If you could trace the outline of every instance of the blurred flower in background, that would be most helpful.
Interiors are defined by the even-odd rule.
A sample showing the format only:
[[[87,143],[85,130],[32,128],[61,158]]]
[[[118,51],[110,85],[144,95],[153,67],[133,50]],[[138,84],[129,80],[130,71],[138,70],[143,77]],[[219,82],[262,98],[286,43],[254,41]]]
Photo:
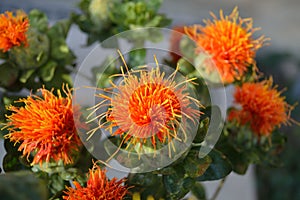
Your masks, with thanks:
[[[20,10],[16,11],[15,15],[11,12],[7,11],[4,13],[0,14],[0,49],[4,52],[8,51],[8,50],[14,46],[27,45],[27,40],[26,33],[29,27],[29,21],[25,12],[24,12]]]
[[[236,88],[234,96],[234,100],[237,105],[242,107],[239,109],[234,109],[229,112],[229,121],[233,121],[236,120],[238,124],[243,125],[249,124],[253,132],[258,136],[263,135],[267,136],[271,134],[274,129],[280,127],[281,124],[288,124],[290,120],[290,114],[292,107],[285,102],[285,97],[281,96],[281,92],[277,91],[277,88],[272,86],[273,82],[271,79],[260,82],[254,83],[245,83],[241,86]]]
[[[186,34],[190,36],[196,43],[197,46],[196,53],[205,53],[209,55],[214,62],[224,83],[231,83],[242,78],[248,70],[249,67],[255,67],[255,59],[256,51],[264,45],[266,39],[263,35],[256,39],[253,38],[253,33],[259,29],[257,28],[253,28],[253,21],[250,17],[244,19],[239,17],[238,9],[236,6],[230,15],[224,17],[223,11],[220,9],[220,19],[217,18],[215,14],[211,13],[213,20],[204,20],[205,24],[204,26],[196,25],[186,27]],[[208,65],[207,68],[208,71],[215,70]]]

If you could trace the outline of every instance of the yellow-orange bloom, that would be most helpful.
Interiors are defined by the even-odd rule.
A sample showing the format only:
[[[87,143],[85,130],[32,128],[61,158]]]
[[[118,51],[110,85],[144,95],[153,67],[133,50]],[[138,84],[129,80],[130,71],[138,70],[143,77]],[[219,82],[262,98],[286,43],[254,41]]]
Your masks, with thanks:
[[[27,40],[26,33],[29,27],[29,21],[25,13],[21,11],[17,11],[15,17],[12,12],[11,12],[6,11],[4,14],[0,14],[0,49],[4,52],[8,51],[11,47],[15,46],[19,46],[22,44],[27,45]]]
[[[231,110],[228,117],[229,121],[234,121],[235,119],[237,123],[242,125],[249,124],[251,129],[255,134],[259,136],[263,135],[267,136],[271,134],[274,129],[282,124],[286,124],[289,123],[291,106],[287,104],[284,97],[282,97],[280,92],[276,88],[272,87],[272,79],[260,82],[254,83],[244,83],[241,87],[237,87],[234,95],[235,103],[241,106],[241,109],[235,109]]]
[[[122,75],[123,79],[119,85],[113,84],[112,88],[103,90],[113,94],[112,97],[102,94],[98,95],[105,99],[96,106],[97,110],[101,107],[109,105],[108,111],[99,116],[101,118],[106,115],[106,122],[100,125],[100,127],[106,127],[112,135],[120,135],[131,144],[135,145],[137,144],[142,145],[149,140],[155,149],[157,142],[166,143],[172,142],[172,138],[184,141],[183,137],[178,136],[178,132],[187,136],[188,120],[196,124],[200,114],[199,107],[200,103],[195,99],[191,97],[187,89],[187,82],[192,80],[185,80],[176,84],[175,77],[176,71],[166,79],[160,71],[158,67],[149,71],[141,70],[131,71]]]
[[[9,106],[7,110],[12,111],[11,115],[7,116],[8,121],[6,127],[9,132],[5,137],[10,139],[10,141],[21,144],[18,150],[23,152],[24,156],[34,155],[31,165],[39,163],[62,160],[65,164],[70,164],[74,162],[73,157],[80,148],[82,144],[76,130],[75,123],[80,124],[79,120],[80,114],[78,108],[72,108],[72,97],[71,90],[67,87],[69,86],[63,87],[63,91],[67,97],[63,97],[59,89],[57,90],[58,96],[53,95],[53,90],[49,91],[43,88],[39,90],[42,95],[42,97],[31,95],[26,98],[21,99],[17,102],[23,103],[24,107]]]
[[[224,16],[223,11],[220,9],[220,20],[212,13],[213,21],[209,20],[204,20],[205,26],[197,25],[186,27],[186,33],[197,43],[197,53],[204,52],[210,55],[216,66],[224,83],[231,83],[236,79],[240,79],[245,73],[251,65],[255,67],[256,63],[254,58],[258,49],[262,47],[266,39],[263,35],[257,39],[253,39],[253,33],[259,28],[253,28],[253,20],[250,18],[243,19],[239,17],[237,6],[229,16]],[[213,69],[207,69],[212,71]]]
[[[125,180],[124,179],[118,180],[115,178],[111,179],[113,180],[109,180],[106,176],[106,170],[101,170],[100,166],[94,165],[93,169],[89,170],[89,175],[86,187],[82,187],[78,182],[74,181],[73,184],[74,184],[76,188],[74,188],[68,187],[66,192],[64,193],[67,195],[63,196],[64,200],[117,200],[122,200],[124,197],[128,192],[128,191],[127,187],[123,185],[123,184]]]

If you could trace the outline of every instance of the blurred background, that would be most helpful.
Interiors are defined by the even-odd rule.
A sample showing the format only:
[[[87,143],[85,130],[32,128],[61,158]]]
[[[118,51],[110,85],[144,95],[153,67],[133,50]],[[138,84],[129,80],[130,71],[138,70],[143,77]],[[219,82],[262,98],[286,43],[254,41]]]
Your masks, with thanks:
[[[262,29],[256,33],[271,38],[270,45],[263,48],[257,54],[258,66],[265,75],[273,75],[274,82],[279,85],[279,89],[284,89],[284,94],[291,106],[300,101],[300,38],[299,34],[300,30],[300,0],[229,0],[225,1],[191,0],[165,0],[160,10],[173,20],[172,26],[177,25],[187,25],[197,23],[202,23],[202,20],[210,17],[209,11],[218,13],[219,9],[223,9],[225,14],[229,14],[235,6],[239,6],[240,16],[244,18],[251,17],[254,22],[254,27],[261,27]],[[300,162],[297,155],[300,150],[300,127],[294,126],[281,128],[286,133],[288,140],[286,147],[282,154],[282,162],[280,168],[265,167],[263,168],[258,166],[250,168],[245,176],[239,176],[232,173],[226,182],[224,187],[221,192],[218,199],[225,199],[261,200],[268,199],[277,200],[288,199],[292,200],[300,199]],[[71,12],[78,12],[76,5],[80,0],[68,0],[64,1],[58,0],[2,0],[0,3],[0,13],[9,10],[22,9],[27,12],[34,8],[38,8],[47,14],[50,20],[53,21],[69,17]],[[80,64],[94,46],[85,47],[86,36],[75,26],[73,26],[68,37],[68,44],[77,56],[77,63]],[[208,191],[208,196],[213,193],[217,186],[218,182],[207,182],[206,187]],[[293,111],[292,116],[294,120],[300,121],[300,108],[299,104]],[[4,150],[0,141],[0,163],[1,165]]]

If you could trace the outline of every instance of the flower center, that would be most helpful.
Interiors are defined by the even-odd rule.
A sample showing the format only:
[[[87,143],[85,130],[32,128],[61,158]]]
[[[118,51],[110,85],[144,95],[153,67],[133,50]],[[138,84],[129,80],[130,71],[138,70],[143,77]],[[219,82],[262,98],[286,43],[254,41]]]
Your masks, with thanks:
[[[174,92],[167,87],[161,84],[152,83],[148,83],[137,88],[133,93],[130,98],[129,103],[129,111],[131,119],[139,126],[145,126],[152,125],[158,128],[163,126],[171,120],[175,119],[176,117],[181,116],[180,103]]]

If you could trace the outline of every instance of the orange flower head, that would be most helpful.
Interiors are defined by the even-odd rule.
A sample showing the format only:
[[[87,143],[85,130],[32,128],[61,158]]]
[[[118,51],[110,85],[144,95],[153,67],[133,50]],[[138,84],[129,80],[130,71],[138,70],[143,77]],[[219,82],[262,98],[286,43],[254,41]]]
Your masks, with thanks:
[[[253,66],[256,69],[255,59],[254,58],[257,50],[263,46],[266,40],[264,36],[262,36],[257,39],[253,39],[253,33],[259,29],[257,28],[253,28],[253,20],[250,18],[241,19],[239,16],[238,10],[236,6],[229,16],[224,16],[223,11],[220,9],[220,20],[212,13],[211,14],[214,20],[204,20],[205,26],[197,25],[186,27],[186,34],[190,36],[195,41],[197,46],[196,51],[197,53],[204,52],[210,56],[215,64],[224,83],[231,83],[235,80],[239,80],[246,72],[249,66]],[[212,66],[207,66],[208,68],[212,68]],[[208,69],[209,71],[214,69]]]
[[[58,96],[53,95],[53,90],[49,91],[43,88],[39,90],[42,95],[42,97],[31,95],[26,98],[18,100],[19,103],[24,103],[24,107],[9,106],[7,110],[12,111],[11,115],[7,116],[8,120],[6,127],[9,132],[9,134],[5,137],[16,143],[21,143],[21,144],[18,150],[23,152],[24,156],[34,155],[32,165],[39,163],[54,161],[57,162],[62,160],[64,164],[70,164],[74,162],[73,157],[80,148],[82,144],[76,130],[75,123],[80,125],[81,122],[79,121],[80,115],[78,107],[72,108],[72,96],[71,91],[67,86],[63,86],[63,92],[67,95],[64,98],[59,90],[57,90]]]
[[[96,118],[103,118],[106,114],[106,123],[100,123],[99,128],[105,127],[110,131],[111,135],[119,135],[124,138],[124,141],[134,145],[138,144],[141,148],[148,140],[155,149],[157,142],[172,144],[172,139],[177,139],[183,142],[182,133],[186,135],[189,122],[197,123],[200,112],[198,109],[200,104],[199,101],[191,97],[187,89],[187,82],[192,80],[186,80],[176,84],[175,76],[178,69],[166,79],[164,73],[161,73],[159,67],[147,71],[142,69],[134,70],[122,75],[123,80],[118,85],[114,84],[112,88],[103,90],[113,94],[111,97],[100,93],[99,97],[106,99],[95,107],[102,107],[109,105],[109,110]]]
[[[245,83],[240,87],[236,88],[235,95],[234,93],[235,103],[241,106],[241,109],[235,109],[231,110],[228,117],[229,121],[236,121],[237,123],[242,125],[249,124],[251,129],[255,134],[259,136],[263,135],[267,136],[271,134],[274,129],[282,124],[286,124],[290,121],[290,116],[291,106],[287,104],[284,97],[282,97],[280,92],[278,92],[276,88],[272,87],[272,79],[260,82],[254,83]]]
[[[29,21],[25,13],[21,11],[17,11],[15,17],[12,12],[11,12],[6,11],[4,14],[0,14],[0,48],[3,52],[7,52],[8,50],[14,46],[27,45],[27,40],[26,33],[29,27]]]
[[[170,56],[172,57],[172,61],[176,63],[181,57],[181,55],[179,55],[180,51],[180,42],[182,38],[182,37],[185,33],[185,29],[184,26],[175,26],[172,30],[170,38]]]
[[[82,187],[78,182],[74,181],[73,184],[74,184],[76,188],[67,187],[67,191],[65,191],[66,196],[62,196],[64,200],[115,200],[120,200],[124,198],[124,197],[128,192],[128,191],[127,187],[122,184],[126,181],[124,179],[118,180],[115,178],[111,179],[113,180],[109,180],[106,176],[106,171],[101,169],[98,165],[94,165],[93,169],[89,170],[89,174],[87,183],[86,187]]]

